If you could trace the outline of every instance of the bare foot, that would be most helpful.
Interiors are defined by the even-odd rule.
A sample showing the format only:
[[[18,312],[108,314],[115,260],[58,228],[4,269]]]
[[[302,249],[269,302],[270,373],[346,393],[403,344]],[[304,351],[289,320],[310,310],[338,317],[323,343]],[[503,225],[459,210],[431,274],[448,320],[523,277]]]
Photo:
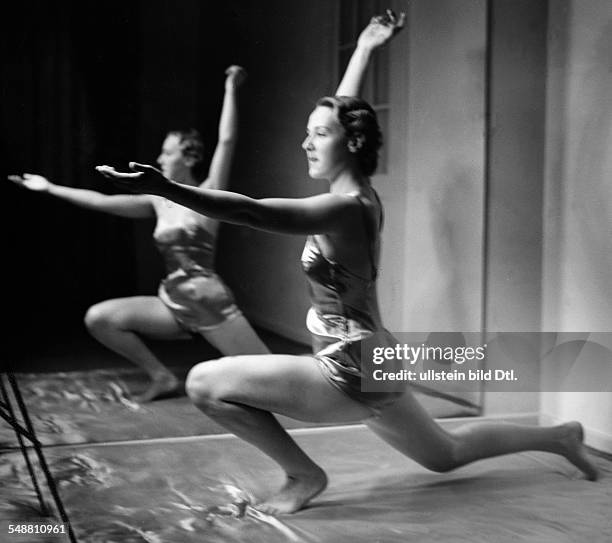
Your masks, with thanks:
[[[149,387],[145,391],[138,395],[134,396],[134,401],[141,403],[145,403],[156,400],[179,395],[181,392],[182,385],[175,376],[170,374],[159,377],[154,378]]]
[[[275,515],[292,513],[302,508],[311,500],[319,494],[324,491],[327,486],[327,477],[324,471],[319,468],[313,472],[292,476],[288,476],[285,485],[281,488],[279,492],[265,502],[258,504],[255,508],[263,512]]]
[[[597,479],[598,475],[598,471],[592,462],[588,459],[583,441],[584,437],[583,428],[580,423],[573,421],[562,425],[562,428],[566,430],[566,434],[562,441],[562,445],[564,448],[563,455],[573,464],[584,473],[587,479],[593,481]]]

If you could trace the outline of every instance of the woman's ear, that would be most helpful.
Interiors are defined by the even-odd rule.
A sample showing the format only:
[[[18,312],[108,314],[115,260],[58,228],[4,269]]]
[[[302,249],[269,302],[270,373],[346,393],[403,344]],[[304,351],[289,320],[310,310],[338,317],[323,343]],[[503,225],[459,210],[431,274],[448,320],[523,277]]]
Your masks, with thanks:
[[[196,162],[194,157],[190,156],[184,156],[183,154],[183,161],[186,167],[187,166],[188,168],[192,168]]]
[[[349,141],[348,144],[348,148],[351,153],[355,153],[357,152],[363,147],[365,140],[364,136],[360,134],[360,135],[353,136]]]

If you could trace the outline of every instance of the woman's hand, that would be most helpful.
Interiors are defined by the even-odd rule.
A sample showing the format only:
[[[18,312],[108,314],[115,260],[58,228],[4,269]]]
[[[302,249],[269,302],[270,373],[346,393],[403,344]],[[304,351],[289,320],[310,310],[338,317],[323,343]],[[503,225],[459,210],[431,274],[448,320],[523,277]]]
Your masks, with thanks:
[[[8,179],[13,182],[30,190],[40,192],[48,192],[53,184],[43,176],[25,173],[22,176],[18,175],[9,175]]]
[[[232,65],[227,68],[225,72],[226,76],[226,83],[225,81],[226,88],[235,89],[239,87],[243,84],[247,77],[247,73],[245,69],[240,66]]]
[[[374,50],[385,44],[398,32],[403,28],[405,21],[405,14],[401,13],[398,19],[392,10],[387,10],[386,14],[373,17],[368,25],[361,33],[358,39],[356,47],[352,54],[344,74],[335,94],[339,96],[359,96],[362,85],[371,56]]]
[[[373,17],[367,27],[363,30],[358,39],[357,43],[358,47],[366,48],[372,50],[377,48],[383,45],[387,42],[397,33],[402,29],[405,23],[405,13],[400,13],[399,19],[390,8],[385,14]]]
[[[173,182],[163,176],[162,172],[152,166],[131,162],[128,165],[133,172],[118,172],[113,167],[104,165],[96,167],[96,170],[107,178],[110,179],[119,186],[132,192],[147,194],[162,195]]]

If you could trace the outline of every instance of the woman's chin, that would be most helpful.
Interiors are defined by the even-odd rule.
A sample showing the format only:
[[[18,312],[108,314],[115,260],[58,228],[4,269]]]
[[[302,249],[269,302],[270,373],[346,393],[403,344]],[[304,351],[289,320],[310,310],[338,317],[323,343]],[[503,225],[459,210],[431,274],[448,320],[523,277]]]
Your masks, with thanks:
[[[324,175],[317,169],[309,166],[308,173],[311,179],[324,179]]]

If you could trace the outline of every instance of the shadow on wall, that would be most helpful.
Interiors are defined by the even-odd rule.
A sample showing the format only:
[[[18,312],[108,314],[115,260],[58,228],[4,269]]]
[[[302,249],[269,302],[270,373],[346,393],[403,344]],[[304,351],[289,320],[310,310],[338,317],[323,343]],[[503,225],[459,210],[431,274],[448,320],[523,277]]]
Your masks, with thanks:
[[[473,277],[481,268],[482,254],[474,244],[474,233],[482,230],[481,217],[466,217],[467,210],[473,209],[474,202],[481,200],[480,182],[481,171],[458,161],[449,160],[445,173],[438,178],[436,186],[432,187],[432,197],[431,206],[438,208],[432,211],[431,217],[435,219],[431,221],[433,247],[438,263],[436,267],[444,275],[435,282],[431,300],[435,312],[448,312],[445,320],[451,331],[465,329],[466,315],[478,315],[481,309],[480,300],[481,293],[470,290],[465,286],[473,286]],[[443,295],[444,299],[440,301],[439,296]]]

